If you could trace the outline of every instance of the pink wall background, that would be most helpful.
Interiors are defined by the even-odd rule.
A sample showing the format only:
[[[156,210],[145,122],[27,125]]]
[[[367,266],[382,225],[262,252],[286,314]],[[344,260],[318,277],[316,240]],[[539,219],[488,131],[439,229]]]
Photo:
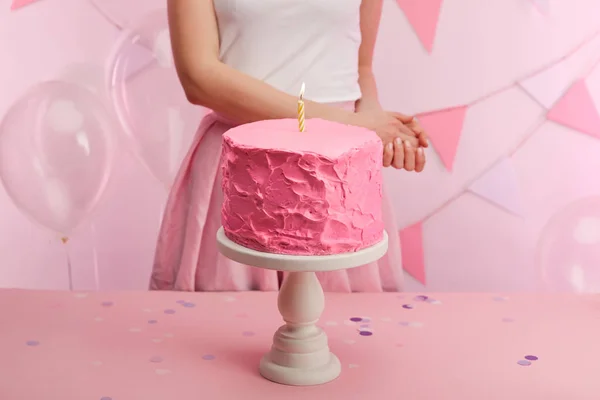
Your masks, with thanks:
[[[433,146],[426,171],[418,175],[389,170],[385,174],[392,190],[402,232],[408,291],[518,291],[543,289],[600,290],[598,247],[600,240],[600,186],[596,172],[600,170],[600,22],[600,2],[596,0],[545,1],[541,0],[386,0],[376,58],[376,72],[380,83],[382,103],[389,109],[418,114],[431,134]],[[37,225],[18,210],[0,185],[0,287],[62,289],[68,287],[68,261],[72,264],[75,289],[144,289],[147,285],[161,210],[166,199],[166,188],[136,156],[124,132],[116,132],[122,148],[116,155],[109,187],[93,216],[76,230],[65,247],[59,235]],[[11,13],[9,0],[0,1],[0,114],[4,114],[19,95],[38,82],[62,77],[83,82],[73,65],[83,63],[99,73],[90,81],[102,82],[124,27],[164,2],[157,0],[99,0],[95,2],[79,0],[41,0]],[[200,111],[180,108],[185,121],[199,119]],[[132,93],[130,100],[141,99],[139,83],[127,86]],[[185,147],[190,128],[186,125],[179,147]],[[156,115],[167,115],[166,104]],[[146,154],[152,154],[152,146],[145,148]]]

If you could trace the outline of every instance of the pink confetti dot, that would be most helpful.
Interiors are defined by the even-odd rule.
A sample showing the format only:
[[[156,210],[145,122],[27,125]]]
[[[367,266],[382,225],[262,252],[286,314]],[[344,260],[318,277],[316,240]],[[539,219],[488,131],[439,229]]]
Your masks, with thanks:
[[[216,357],[214,355],[208,354],[206,355],[205,355],[201,358],[204,360],[210,361],[215,360]]]

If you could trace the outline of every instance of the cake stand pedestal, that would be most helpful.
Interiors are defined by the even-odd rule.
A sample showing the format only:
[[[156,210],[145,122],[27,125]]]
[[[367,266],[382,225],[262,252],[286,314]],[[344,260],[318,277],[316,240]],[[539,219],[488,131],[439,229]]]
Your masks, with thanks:
[[[327,335],[316,324],[324,309],[324,292],[314,272],[339,270],[361,266],[378,260],[386,253],[388,245],[388,237],[385,231],[382,241],[375,245],[357,252],[325,256],[301,256],[274,254],[255,251],[239,245],[228,239],[221,227],[216,235],[220,252],[234,261],[247,265],[268,269],[288,272],[278,295],[278,309],[285,322],[274,334],[271,350],[261,360],[259,369],[262,376],[267,379],[281,384],[303,386],[323,384],[335,379],[341,374],[341,365],[339,360],[329,349]]]

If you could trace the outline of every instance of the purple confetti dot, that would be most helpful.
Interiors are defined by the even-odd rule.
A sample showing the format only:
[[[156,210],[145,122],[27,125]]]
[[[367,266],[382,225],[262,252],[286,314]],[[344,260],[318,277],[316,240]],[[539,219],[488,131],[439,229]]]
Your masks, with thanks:
[[[159,356],[154,356],[150,358],[150,362],[155,363],[161,363],[163,360],[163,358]]]
[[[186,301],[184,300],[180,300],[176,301],[177,304],[181,304],[182,305],[186,303]]]
[[[100,304],[104,307],[109,307],[113,306],[114,303],[110,301],[105,301]]]
[[[525,360],[534,361],[538,360],[538,357],[533,355],[527,355],[523,358],[527,359]]]
[[[175,314],[176,312],[175,310],[171,309],[168,309],[164,310],[164,313],[167,314]]]
[[[406,309],[413,309],[414,307],[413,305],[409,304],[404,304],[402,307]]]
[[[201,358],[204,360],[210,361],[215,359],[216,357],[213,355],[208,354],[206,355],[205,355]]]
[[[255,333],[251,331],[245,331],[241,334],[246,337],[251,337],[255,335]]]
[[[415,301],[419,301],[423,302],[428,300],[428,296],[423,295],[419,295],[414,298]]]
[[[520,360],[516,363],[519,365],[524,366],[530,366],[531,364],[531,362],[527,360]]]
[[[406,321],[402,321],[398,323],[401,327],[402,326],[408,327],[410,324],[411,323]]]
[[[40,344],[39,341],[31,340],[26,342],[26,345],[32,347],[38,346]]]
[[[369,336],[373,335],[373,332],[369,331],[361,331],[358,333],[362,336]]]
[[[101,400],[114,400],[110,397],[103,397],[101,398],[99,399]]]
[[[362,318],[358,317],[354,317],[350,318],[350,321],[357,322],[361,322],[362,320]]]
[[[156,320],[148,320],[148,324],[155,324],[159,321]]]
[[[186,302],[182,305],[187,308],[191,308],[195,307],[195,304],[190,302]]]

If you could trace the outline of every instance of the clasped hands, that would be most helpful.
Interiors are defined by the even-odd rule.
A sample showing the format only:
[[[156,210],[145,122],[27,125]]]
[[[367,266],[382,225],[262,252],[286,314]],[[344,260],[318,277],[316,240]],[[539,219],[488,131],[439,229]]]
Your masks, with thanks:
[[[375,111],[360,111],[355,114],[357,121],[357,125],[365,127],[375,131],[382,141],[384,146],[383,157],[383,166],[387,167],[391,166],[397,169],[404,169],[408,171],[421,172],[424,168],[426,160],[424,148],[428,147],[428,138],[426,133],[414,117],[395,112],[391,112],[380,110]]]

